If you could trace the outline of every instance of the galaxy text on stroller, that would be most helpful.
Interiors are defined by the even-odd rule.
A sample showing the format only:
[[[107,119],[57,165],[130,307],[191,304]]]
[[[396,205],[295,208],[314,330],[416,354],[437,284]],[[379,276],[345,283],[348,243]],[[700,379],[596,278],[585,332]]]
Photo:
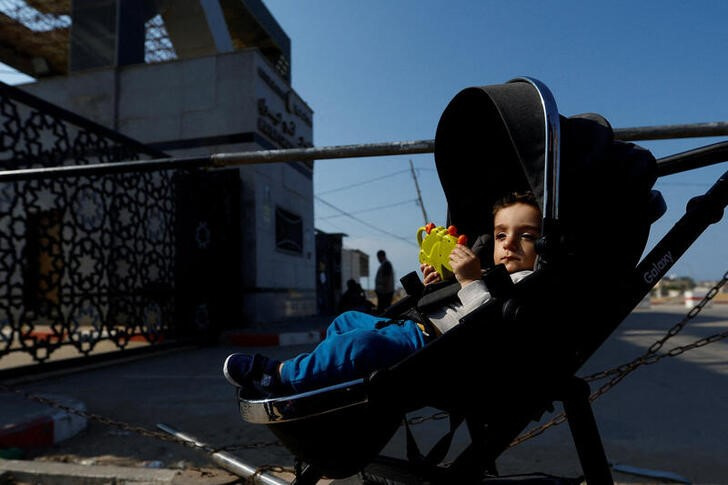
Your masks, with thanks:
[[[665,255],[652,265],[652,269],[648,271],[643,274],[644,281],[648,283],[652,283],[661,273],[662,270],[674,262],[671,252],[672,251],[668,251]]]

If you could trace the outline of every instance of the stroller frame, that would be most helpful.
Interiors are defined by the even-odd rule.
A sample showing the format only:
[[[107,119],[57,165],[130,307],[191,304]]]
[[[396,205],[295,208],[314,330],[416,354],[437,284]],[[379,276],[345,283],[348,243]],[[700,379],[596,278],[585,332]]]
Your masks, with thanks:
[[[540,198],[543,215],[543,236],[539,242],[539,261],[533,274],[514,285],[501,267],[495,267],[485,277],[493,298],[463,318],[459,325],[404,360],[359,379],[296,395],[264,399],[251,398],[239,389],[238,400],[241,416],[245,422],[267,425],[301,463],[293,483],[299,485],[315,484],[321,477],[345,478],[378,463],[390,472],[406,470],[413,479],[440,483],[498,483],[496,460],[531,421],[537,420],[558,401],[562,402],[585,479],[589,485],[612,484],[613,480],[591,404],[589,384],[574,375],[711,223],[719,222],[728,203],[728,172],[724,173],[706,193],[691,199],[683,216],[639,262],[610,281],[616,303],[592,320],[596,323],[585,330],[580,321],[589,304],[575,303],[567,314],[550,313],[561,318],[558,328],[546,330],[535,325],[542,310],[540,304],[560,294],[573,274],[555,269],[568,257],[560,245],[565,236],[561,220],[562,150],[561,128],[565,123],[547,86],[534,78],[518,77],[502,86],[527,87],[540,103],[543,147],[535,147],[543,161],[543,187],[528,181]],[[425,456],[409,445],[407,461],[378,455],[400,425],[406,413],[429,406],[449,412],[452,430]],[[697,158],[703,165],[727,160],[725,143],[668,157],[663,168],[658,160],[655,165],[656,177],[693,168]],[[496,398],[484,403],[468,379],[442,370],[441,358],[463,354],[462,366],[479,365],[487,371],[488,387],[497,391]],[[483,342],[511,342],[524,330],[532,337],[519,344],[518,350],[531,358],[505,369],[491,370],[514,350],[512,346],[478,347]],[[472,441],[448,467],[440,463],[447,452],[454,429],[464,421]],[[448,219],[455,219],[473,204],[459,203],[460,194],[437,166],[449,204]],[[665,212],[664,199],[653,190],[645,204],[647,227]],[[531,477],[521,483],[577,483],[583,478]],[[510,132],[510,140],[518,148],[519,134]],[[482,228],[466,227],[464,233],[479,234]],[[471,357],[474,350],[487,355],[484,360]]]

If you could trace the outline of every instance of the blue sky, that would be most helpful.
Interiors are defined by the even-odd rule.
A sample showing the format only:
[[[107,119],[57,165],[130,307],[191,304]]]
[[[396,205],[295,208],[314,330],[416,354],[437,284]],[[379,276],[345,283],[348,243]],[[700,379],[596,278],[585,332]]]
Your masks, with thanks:
[[[262,0],[292,40],[292,86],[314,110],[314,144],[321,146],[433,139],[439,117],[452,97],[465,87],[501,83],[518,76],[536,77],[552,90],[561,115],[600,112],[616,128],[728,120],[728,67],[725,61],[728,50],[728,3],[720,1],[684,2],[680,1],[600,2],[566,1],[495,1],[373,0],[366,2],[331,0],[296,2],[288,0]],[[408,161],[414,163],[428,218],[437,224],[445,224],[446,206],[431,154],[317,161],[315,171],[316,227],[326,232],[345,232],[344,247],[361,249],[371,255],[371,286],[377,265],[374,255],[379,247],[388,251],[398,277],[417,268],[416,229],[424,223]],[[672,269],[671,273],[703,280],[718,279],[728,270],[728,217],[708,229]],[[705,191],[728,169],[725,163],[659,179],[657,186],[667,200],[669,212],[653,226],[650,246],[681,217],[688,199]],[[721,138],[693,138],[680,140],[637,142],[659,157],[718,142]],[[355,217],[343,216],[332,205]]]
[[[690,2],[672,0],[627,2],[461,0],[457,2],[426,0],[314,1],[262,0],[292,40],[292,86],[314,110],[314,145],[323,146],[433,139],[439,118],[448,102],[464,87],[502,83],[518,76],[535,77],[550,87],[562,115],[596,112],[606,117],[615,128],[720,121],[728,121],[728,66],[725,61],[728,50],[728,3],[719,0]],[[314,180],[316,227],[324,231],[345,233],[344,246],[368,252],[372,277],[363,284],[373,286],[377,249],[385,249],[394,264],[397,278],[417,268],[416,229],[424,223],[409,165],[413,161],[428,218],[439,225],[446,222],[446,206],[431,154],[316,161]],[[678,262],[670,273],[700,280],[718,280],[728,269],[728,216],[709,228]],[[679,219],[689,198],[704,192],[728,167],[725,163],[660,179],[657,186],[668,202],[668,213],[653,226],[649,247]],[[637,142],[660,157],[720,141],[726,137]],[[13,83],[24,80],[1,69],[0,79]]]

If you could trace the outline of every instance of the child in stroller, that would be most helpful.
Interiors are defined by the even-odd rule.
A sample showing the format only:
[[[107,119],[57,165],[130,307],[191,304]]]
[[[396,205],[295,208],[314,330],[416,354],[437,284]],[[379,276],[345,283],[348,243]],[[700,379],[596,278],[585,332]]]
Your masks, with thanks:
[[[238,390],[239,411],[245,422],[266,424],[302,465],[296,473],[296,485],[315,484],[320,477],[343,478],[382,464],[395,473],[406,472],[412,483],[499,483],[496,461],[528,424],[554,409],[554,402],[563,403],[587,484],[613,484],[589,398],[589,385],[575,374],[707,226],[720,220],[728,200],[728,172],[704,195],[691,200],[684,217],[644,256],[650,225],[665,212],[664,199],[652,188],[658,176],[688,165],[725,159],[725,146],[676,155],[660,169],[650,151],[615,138],[607,119],[595,114],[561,116],[547,87],[533,78],[517,78],[505,84],[466,88],[449,103],[438,124],[435,140],[435,162],[448,205],[448,221],[471,240],[494,231],[488,210],[503,193],[533,191],[542,215],[534,272],[514,284],[505,271],[490,270],[484,275],[492,297],[460,319],[456,326],[396,363],[355,380],[293,395],[258,400]],[[411,412],[428,406],[449,414],[450,431],[423,456],[407,437],[407,460],[395,460],[379,454]],[[449,463],[443,464],[454,431],[461,423],[467,426],[470,443]],[[390,313],[396,317],[423,306],[427,297],[416,284],[404,284],[410,302]],[[596,313],[589,299],[596,290],[610,293],[610,304]],[[581,483],[581,478],[557,480],[532,477],[519,483]],[[390,472],[373,478],[371,483],[388,483]]]
[[[416,312],[403,319],[394,320],[354,311],[342,313],[329,326],[326,337],[312,352],[301,354],[283,362],[277,361],[260,354],[251,355],[239,353],[229,355],[222,366],[224,375],[231,384],[242,388],[242,392],[250,396],[258,395],[266,397],[302,392],[365,376],[373,371],[393,364],[424,346],[430,338],[441,335],[456,325],[461,318],[487,301],[490,295],[483,279],[480,258],[466,245],[455,245],[449,257],[458,288],[457,295],[434,306],[427,314]],[[515,283],[532,272],[536,259],[535,244],[540,235],[541,213],[534,195],[529,192],[508,194],[493,206],[493,263],[503,265]],[[425,286],[440,282],[440,276],[431,265],[423,264],[421,268]]]

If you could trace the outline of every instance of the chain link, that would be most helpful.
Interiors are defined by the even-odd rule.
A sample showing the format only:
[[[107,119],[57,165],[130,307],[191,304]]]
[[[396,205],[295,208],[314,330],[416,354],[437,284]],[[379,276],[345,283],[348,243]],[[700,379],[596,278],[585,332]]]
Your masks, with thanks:
[[[429,416],[416,416],[408,419],[407,423],[411,425],[418,425],[423,423],[427,421],[434,420],[434,421],[438,420],[447,419],[449,416],[449,412],[439,411]]]

